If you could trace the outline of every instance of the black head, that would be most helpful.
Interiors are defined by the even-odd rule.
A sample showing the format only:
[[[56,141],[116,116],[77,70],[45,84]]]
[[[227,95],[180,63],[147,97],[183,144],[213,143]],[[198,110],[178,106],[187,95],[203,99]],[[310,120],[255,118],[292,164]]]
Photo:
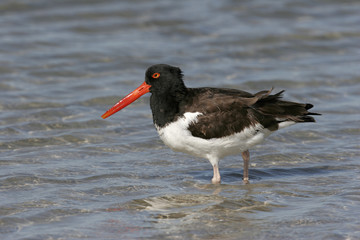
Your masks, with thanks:
[[[179,68],[164,64],[158,64],[152,66],[147,69],[145,76],[145,82],[142,84],[132,92],[126,96],[117,103],[105,113],[102,116],[104,119],[119,111],[130,104],[143,95],[149,92],[153,93],[150,98],[150,105],[153,111],[153,114],[159,112],[170,112],[163,109],[170,109],[171,114],[174,115],[178,108],[179,103],[183,100],[187,93],[187,89],[184,84],[182,78],[183,76],[181,70]]]
[[[152,87],[150,87],[150,93],[158,95],[172,95],[174,96],[180,93],[184,93],[186,90],[183,80],[183,76],[182,72],[180,68],[165,64],[155,64],[157,65],[150,66],[147,70],[145,74],[145,82]]]
[[[185,99],[188,91],[183,82],[182,75],[180,68],[172,66],[165,64],[158,64],[152,66],[147,69],[145,76],[145,84],[150,86],[149,90],[152,94],[150,98],[150,106],[152,110],[154,123],[158,126],[161,127],[174,120],[175,116],[178,114],[179,110],[180,103]]]

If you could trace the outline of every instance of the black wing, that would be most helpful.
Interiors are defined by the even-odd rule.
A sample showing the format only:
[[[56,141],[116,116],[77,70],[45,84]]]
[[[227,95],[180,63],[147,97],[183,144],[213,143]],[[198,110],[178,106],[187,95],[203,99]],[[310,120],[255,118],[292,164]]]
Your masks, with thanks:
[[[200,137],[205,139],[218,138],[230,135],[241,131],[245,128],[252,126],[258,123],[271,130],[276,130],[278,127],[278,123],[273,116],[263,114],[254,108],[254,104],[268,97],[271,91],[262,91],[254,95],[243,91],[231,89],[205,88],[198,89],[189,89],[190,93],[189,92],[188,104],[184,104],[182,108],[180,107],[182,113],[187,112],[201,112],[196,122],[190,124],[189,129],[193,136]]]

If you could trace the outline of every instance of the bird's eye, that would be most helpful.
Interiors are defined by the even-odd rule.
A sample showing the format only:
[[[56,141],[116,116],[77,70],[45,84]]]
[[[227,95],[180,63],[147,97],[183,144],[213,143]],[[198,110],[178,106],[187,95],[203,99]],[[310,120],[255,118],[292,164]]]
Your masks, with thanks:
[[[160,77],[160,73],[154,73],[152,76],[152,78],[156,79]]]

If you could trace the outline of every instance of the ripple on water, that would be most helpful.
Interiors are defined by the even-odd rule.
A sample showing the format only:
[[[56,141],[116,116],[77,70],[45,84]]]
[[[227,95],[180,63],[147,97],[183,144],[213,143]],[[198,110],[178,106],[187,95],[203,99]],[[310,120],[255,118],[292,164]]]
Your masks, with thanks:
[[[0,149],[13,149],[34,148],[45,147],[54,146],[58,146],[74,144],[79,144],[88,143],[90,138],[86,138],[72,135],[66,135],[68,134],[60,136],[55,137],[31,138],[21,139],[13,141],[0,143]]]
[[[0,2],[0,167],[0,239],[268,239],[359,239],[359,143],[359,43],[359,1],[287,0],[269,2],[264,0],[250,1],[170,1],[45,1],[8,0]],[[205,86],[228,87],[255,92],[275,87],[274,92],[285,89],[284,100],[314,103],[312,111],[321,113],[314,124],[301,124],[279,131],[251,151],[250,184],[242,183],[242,156],[231,156],[221,161],[222,185],[211,185],[212,169],[208,161],[173,152],[162,143],[153,127],[149,101],[149,93],[113,117],[102,120],[101,115],[143,81],[145,68],[157,62],[178,65],[184,70],[187,87]]]

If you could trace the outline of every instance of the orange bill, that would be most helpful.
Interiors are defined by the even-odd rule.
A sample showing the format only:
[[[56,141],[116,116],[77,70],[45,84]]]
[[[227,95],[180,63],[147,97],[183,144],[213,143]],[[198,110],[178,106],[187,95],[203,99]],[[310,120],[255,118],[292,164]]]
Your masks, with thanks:
[[[104,119],[114,114],[127,106],[143,95],[149,92],[149,90],[151,86],[145,82],[142,84],[137,88],[129,94],[122,99],[112,107],[106,112],[102,115],[103,120]]]

